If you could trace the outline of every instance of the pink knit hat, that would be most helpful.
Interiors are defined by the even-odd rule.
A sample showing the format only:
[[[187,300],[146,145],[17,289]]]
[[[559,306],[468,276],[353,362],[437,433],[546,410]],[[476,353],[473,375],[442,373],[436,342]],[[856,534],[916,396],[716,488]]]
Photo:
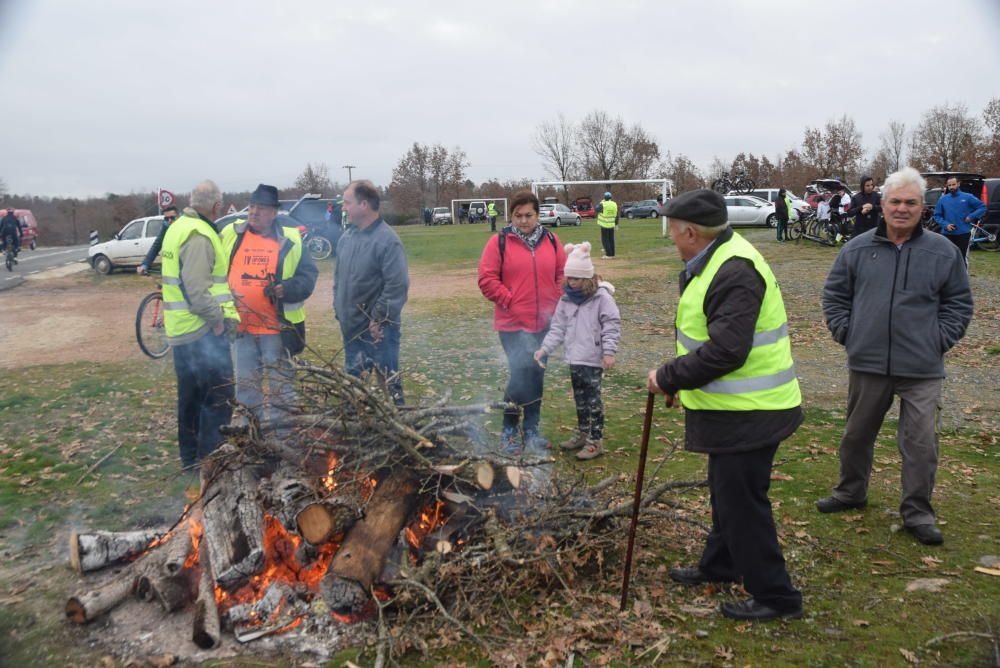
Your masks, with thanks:
[[[591,244],[586,241],[576,245],[568,242],[564,247],[567,254],[567,260],[565,266],[564,275],[569,278],[592,278],[596,272],[590,256]]]

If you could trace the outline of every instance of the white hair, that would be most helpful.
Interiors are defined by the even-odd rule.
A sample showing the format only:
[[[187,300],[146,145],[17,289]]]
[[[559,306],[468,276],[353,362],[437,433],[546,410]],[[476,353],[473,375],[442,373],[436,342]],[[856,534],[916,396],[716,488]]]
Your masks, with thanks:
[[[214,205],[221,204],[222,198],[221,192],[218,186],[212,180],[205,180],[194,187],[191,194],[190,205],[194,209],[199,210],[210,211]]]
[[[677,224],[681,231],[687,228],[691,228],[700,239],[712,240],[718,237],[729,227],[729,222],[719,226],[705,226],[681,219],[670,219]]]
[[[886,178],[881,190],[881,194],[883,198],[888,198],[890,192],[901,187],[916,186],[919,188],[921,195],[926,189],[927,185],[926,181],[914,167],[905,167],[893,173]]]

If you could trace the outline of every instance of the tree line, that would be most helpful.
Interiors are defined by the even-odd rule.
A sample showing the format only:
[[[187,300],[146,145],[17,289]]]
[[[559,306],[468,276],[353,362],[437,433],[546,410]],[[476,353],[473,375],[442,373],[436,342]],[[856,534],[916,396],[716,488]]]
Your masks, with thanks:
[[[740,150],[730,161],[715,157],[709,165],[699,166],[684,154],[663,150],[648,129],[602,110],[593,110],[576,123],[561,114],[536,126],[530,142],[551,180],[605,180],[666,178],[672,181],[675,193],[709,185],[723,172],[744,172],[761,187],[786,187],[799,194],[814,177],[833,177],[855,185],[864,174],[880,182],[889,174],[907,163],[922,171],[969,171],[991,176],[1000,175],[1000,97],[993,97],[979,114],[971,113],[966,104],[946,102],[926,110],[913,128],[898,120],[890,120],[875,142],[867,144],[850,115],[830,119],[821,127],[805,127],[799,146],[766,156]],[[415,222],[424,207],[448,206],[452,199],[480,197],[508,197],[530,186],[532,179],[488,179],[478,185],[466,176],[470,161],[463,148],[414,142],[396,162],[389,185],[381,188],[385,201],[384,216],[392,223]],[[78,198],[42,197],[9,193],[5,181],[0,177],[0,207],[30,208],[40,224],[43,244],[86,243],[89,230],[96,230],[105,240],[134,218],[157,214],[156,193],[107,194],[102,197]],[[292,184],[280,190],[282,198],[295,199],[309,191],[331,197],[342,192],[345,185],[333,180],[325,162],[308,163]],[[654,184],[615,188],[618,200],[653,198],[660,189]],[[249,201],[249,191],[224,193],[224,211],[233,203],[239,210]],[[601,188],[573,189],[572,194],[599,195]],[[187,205],[186,196],[177,194],[178,206]],[[572,190],[564,188],[562,192],[568,202]]]

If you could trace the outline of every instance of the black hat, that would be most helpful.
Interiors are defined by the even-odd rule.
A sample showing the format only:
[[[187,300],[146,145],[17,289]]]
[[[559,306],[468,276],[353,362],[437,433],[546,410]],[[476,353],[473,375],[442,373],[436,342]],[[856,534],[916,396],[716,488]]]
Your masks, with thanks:
[[[278,191],[276,187],[263,184],[259,184],[256,189],[252,194],[250,200],[251,204],[263,205],[275,208],[279,208]]]
[[[664,217],[677,219],[708,227],[715,227],[725,225],[729,219],[726,204],[723,196],[713,190],[707,189],[699,189],[685,193],[671,200],[663,212]]]

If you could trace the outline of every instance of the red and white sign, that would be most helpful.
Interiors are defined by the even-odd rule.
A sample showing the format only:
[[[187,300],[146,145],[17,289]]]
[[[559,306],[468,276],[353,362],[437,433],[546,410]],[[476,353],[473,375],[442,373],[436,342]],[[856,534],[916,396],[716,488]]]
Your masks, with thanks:
[[[158,192],[158,196],[159,206],[162,209],[173,205],[175,200],[174,194],[167,190],[161,188]]]
[[[227,215],[235,214],[238,213],[237,208],[236,210],[235,204],[231,203],[230,206],[227,211]]]

